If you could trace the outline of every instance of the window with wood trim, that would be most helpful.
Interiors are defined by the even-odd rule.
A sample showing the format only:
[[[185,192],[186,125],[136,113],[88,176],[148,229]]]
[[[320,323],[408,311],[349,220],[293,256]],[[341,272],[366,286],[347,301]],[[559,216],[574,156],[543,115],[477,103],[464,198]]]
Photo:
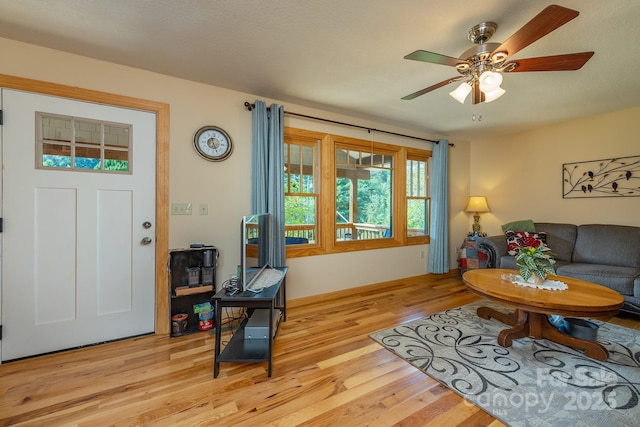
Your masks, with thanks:
[[[319,202],[318,180],[317,176],[318,168],[318,150],[319,140],[313,138],[313,135],[287,130],[285,134],[284,155],[285,241],[288,246],[309,244],[318,245],[318,226],[317,222]]]
[[[335,165],[336,169],[335,195],[336,215],[335,237],[337,241],[352,240],[366,240],[392,237],[393,185],[394,163],[395,154],[383,151],[370,145],[366,147],[353,143],[336,143]]]
[[[408,154],[406,164],[406,234],[407,238],[420,237],[429,235],[429,221],[430,201],[428,189],[429,188],[428,157],[424,155]]]
[[[290,239],[299,236],[309,240],[308,244],[287,244],[287,257],[315,255],[429,243],[428,228],[429,215],[428,178],[428,161],[431,151],[292,128],[285,128],[285,197],[286,235]]]
[[[85,171],[109,173],[131,173],[131,153],[132,147],[131,140],[132,126],[128,124],[106,122],[97,120],[36,112],[36,167],[43,169],[59,169],[75,171]]]

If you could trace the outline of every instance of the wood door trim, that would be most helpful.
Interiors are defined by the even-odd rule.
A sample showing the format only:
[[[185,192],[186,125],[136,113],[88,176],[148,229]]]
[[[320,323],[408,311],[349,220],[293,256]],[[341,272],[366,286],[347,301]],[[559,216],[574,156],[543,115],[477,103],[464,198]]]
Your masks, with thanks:
[[[155,290],[156,299],[155,304],[155,334],[164,335],[169,333],[169,315],[168,274],[165,267],[168,256],[168,248],[169,204],[168,200],[169,178],[169,121],[170,111],[169,104],[110,93],[24,78],[8,75],[0,74],[0,87],[67,98],[147,111],[156,113],[156,189],[156,236],[155,273],[156,277]]]

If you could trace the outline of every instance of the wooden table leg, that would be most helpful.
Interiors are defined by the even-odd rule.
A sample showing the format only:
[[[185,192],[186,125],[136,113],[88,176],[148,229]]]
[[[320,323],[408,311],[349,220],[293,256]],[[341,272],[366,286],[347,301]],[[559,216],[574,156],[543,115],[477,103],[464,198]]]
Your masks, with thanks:
[[[492,318],[510,326],[515,326],[518,322],[518,316],[517,312],[513,312],[506,314],[500,312],[488,307],[479,307],[477,310],[477,315],[482,318],[487,320]]]
[[[513,339],[516,339],[526,337],[530,335],[529,313],[523,310],[518,309],[515,313],[517,317],[517,321],[512,328],[501,331],[498,336],[498,342],[500,346],[507,347],[511,347]]]
[[[583,350],[586,356],[601,361],[606,361],[608,358],[608,352],[605,347],[597,342],[575,337],[559,331],[556,327],[549,322],[548,315],[540,313],[526,311],[518,309],[513,313],[508,314],[504,314],[487,307],[479,307],[477,311],[478,316],[484,319],[489,319],[493,318],[512,327],[501,331],[497,340],[499,344],[504,347],[510,347],[514,339],[525,337],[530,337],[534,339],[544,339],[579,350]]]
[[[537,313],[529,313],[534,318],[529,322],[536,324],[534,332],[531,336],[534,338],[544,338],[556,343],[564,345],[579,350],[583,350],[586,356],[601,361],[607,361],[609,353],[604,346],[597,342],[584,339],[572,336],[560,331],[548,321],[548,315]]]
[[[501,331],[498,337],[498,344],[504,347],[510,347],[512,344],[512,340],[528,336],[529,334],[529,319],[528,312],[518,309],[511,313],[506,314],[487,307],[479,307],[477,310],[477,315],[484,319],[494,319],[513,327],[502,331]]]

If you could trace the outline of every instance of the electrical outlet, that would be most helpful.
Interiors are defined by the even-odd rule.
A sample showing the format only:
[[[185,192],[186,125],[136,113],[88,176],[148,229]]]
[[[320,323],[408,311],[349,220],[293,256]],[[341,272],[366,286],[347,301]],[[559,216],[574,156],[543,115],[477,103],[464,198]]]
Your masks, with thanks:
[[[192,213],[192,204],[190,203],[172,203],[171,206],[171,214],[174,215],[191,215]]]
[[[208,204],[200,204],[199,207],[199,211],[200,215],[208,215]]]

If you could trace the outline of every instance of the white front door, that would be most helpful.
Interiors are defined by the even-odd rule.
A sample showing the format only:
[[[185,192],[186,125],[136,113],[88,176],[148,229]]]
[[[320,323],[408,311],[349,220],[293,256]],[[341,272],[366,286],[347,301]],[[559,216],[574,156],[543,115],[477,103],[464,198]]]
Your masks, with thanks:
[[[12,90],[2,89],[3,122],[1,143],[3,169],[2,208],[3,226],[1,246],[2,302],[2,361],[147,333],[154,332],[155,306],[155,144],[156,116],[152,113]],[[128,163],[131,173],[110,173],[90,170],[36,169],[43,156],[37,152],[36,126],[42,126],[36,112],[77,119],[77,134],[85,122],[114,124],[131,133]],[[102,155],[115,155],[103,147]]]

